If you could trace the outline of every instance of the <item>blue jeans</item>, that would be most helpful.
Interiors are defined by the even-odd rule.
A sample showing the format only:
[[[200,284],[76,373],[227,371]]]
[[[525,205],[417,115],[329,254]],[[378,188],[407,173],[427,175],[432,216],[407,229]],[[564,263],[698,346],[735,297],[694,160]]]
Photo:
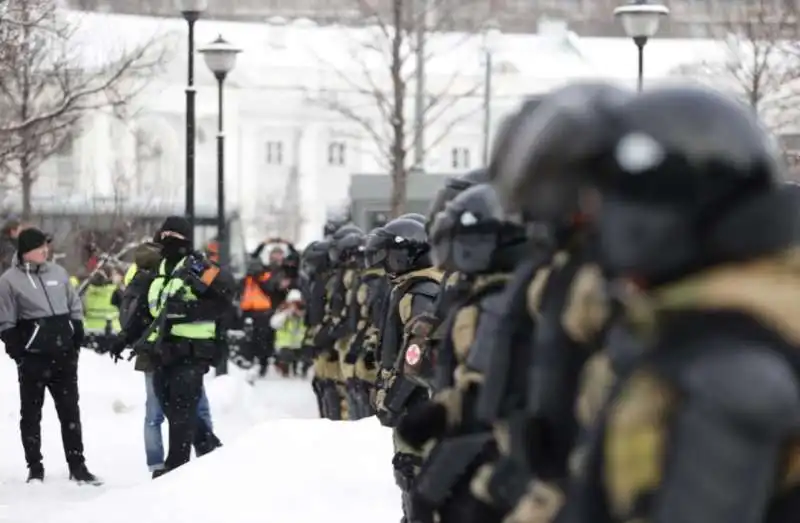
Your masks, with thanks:
[[[165,419],[164,413],[156,396],[153,384],[153,372],[145,372],[146,395],[144,433],[145,448],[147,464],[150,472],[164,468],[164,451],[161,427]],[[209,402],[204,389],[197,408],[198,417],[206,424],[209,430],[213,430]]]

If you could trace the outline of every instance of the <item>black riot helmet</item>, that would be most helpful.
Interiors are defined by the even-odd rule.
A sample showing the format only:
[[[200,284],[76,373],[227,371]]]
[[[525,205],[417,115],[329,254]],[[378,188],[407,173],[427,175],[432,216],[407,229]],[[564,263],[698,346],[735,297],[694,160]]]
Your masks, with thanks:
[[[496,271],[511,271],[526,252],[526,234],[523,226],[509,221],[506,217],[494,188],[488,184],[481,184],[466,190],[449,202],[443,211],[438,214],[431,228],[430,238],[432,258],[436,266],[447,271],[458,271],[469,274],[478,274]]]
[[[513,121],[514,128],[508,130],[508,139],[492,158],[490,169],[502,203],[509,214],[521,216],[524,222],[546,224],[558,237],[570,232],[575,224],[583,223],[586,213],[594,214],[597,210],[586,205],[596,202],[586,197],[587,189],[592,187],[596,170],[600,168],[597,159],[610,142],[614,140],[614,122],[609,113],[634,95],[608,83],[583,83],[570,85],[547,94],[536,107]]]
[[[778,251],[795,244],[798,237],[798,193],[783,182],[783,164],[778,148],[752,111],[735,100],[709,89],[692,86],[654,89],[632,99],[617,111],[617,139],[601,160],[605,182],[599,225],[602,260],[612,274],[628,276],[647,286],[657,285],[717,264],[741,261]]]
[[[330,261],[335,264],[353,262],[359,257],[363,251],[364,240],[365,238],[362,233],[353,232],[347,234],[340,238],[331,241],[328,251]]]
[[[496,179],[498,175],[499,159],[504,158],[515,138],[515,134],[521,123],[531,115],[542,103],[543,96],[535,96],[525,100],[516,112],[514,112],[504,118],[499,125],[492,144],[490,159],[490,164],[487,170],[487,176],[489,181]]]
[[[388,274],[399,275],[431,266],[427,236],[423,225],[414,220],[398,218],[389,222],[384,226],[376,230],[374,235],[371,235],[367,245],[367,252],[374,252],[374,257],[370,260],[373,266],[382,266]]]
[[[421,214],[417,213],[408,213],[402,215],[397,218],[400,219],[407,219],[411,220],[416,221],[424,225],[427,221],[426,217]]]
[[[383,239],[378,233],[381,228],[380,227],[371,230],[366,236],[363,248],[363,260],[365,268],[373,268],[381,266],[384,258],[383,252]]]
[[[444,186],[437,192],[430,206],[426,220],[426,229],[428,231],[437,214],[443,210],[448,202],[465,190],[478,184],[488,182],[488,171],[484,168],[473,170],[461,176],[447,179]]]
[[[301,258],[301,265],[304,272],[310,275],[317,274],[330,269],[330,263],[328,251],[331,243],[331,240],[320,240],[309,243],[303,251]]]
[[[335,241],[339,240],[352,233],[363,235],[363,230],[359,227],[352,223],[345,223],[347,224],[340,225],[333,234],[331,238],[334,242]]]

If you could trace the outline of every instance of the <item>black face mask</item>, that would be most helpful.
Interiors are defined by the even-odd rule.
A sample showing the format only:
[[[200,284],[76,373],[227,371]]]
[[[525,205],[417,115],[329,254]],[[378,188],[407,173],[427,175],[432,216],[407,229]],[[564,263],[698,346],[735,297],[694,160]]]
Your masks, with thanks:
[[[175,263],[190,253],[191,243],[188,240],[176,238],[171,236],[166,236],[161,239],[162,249],[162,255],[167,262],[171,263]]]

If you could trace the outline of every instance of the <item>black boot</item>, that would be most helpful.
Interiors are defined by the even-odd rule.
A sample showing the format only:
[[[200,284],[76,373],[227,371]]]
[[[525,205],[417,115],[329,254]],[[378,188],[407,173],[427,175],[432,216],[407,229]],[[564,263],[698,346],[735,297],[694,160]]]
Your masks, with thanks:
[[[38,463],[29,466],[29,470],[27,480],[27,484],[35,481],[40,482],[44,481],[44,469],[42,464]]]
[[[156,479],[162,476],[167,473],[167,469],[159,469],[152,472],[152,479]]]
[[[70,472],[70,480],[82,484],[87,484],[97,486],[102,485],[102,481],[90,472],[84,464],[71,467]]]

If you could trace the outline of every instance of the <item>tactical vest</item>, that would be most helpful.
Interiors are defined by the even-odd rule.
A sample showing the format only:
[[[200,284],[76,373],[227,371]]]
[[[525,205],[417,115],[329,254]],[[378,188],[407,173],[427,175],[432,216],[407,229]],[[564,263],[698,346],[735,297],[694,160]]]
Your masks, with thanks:
[[[166,261],[162,261],[159,267],[158,274],[151,284],[148,291],[148,304],[152,318],[159,318],[164,307],[169,299],[174,299],[186,301],[194,301],[198,299],[189,285],[184,282],[182,278],[174,276],[184,267],[187,258],[182,258],[170,274],[166,274]],[[213,340],[216,336],[216,324],[212,321],[199,321],[187,323],[180,323],[171,326],[169,335],[180,338],[199,340]],[[162,333],[156,329],[148,336],[148,341],[156,341]]]
[[[656,449],[659,441],[667,441],[664,451],[669,452],[669,434],[661,434],[662,440],[654,432],[659,428],[648,424],[644,431],[649,437],[641,438],[642,430],[636,430],[635,423],[625,418],[627,430],[616,431],[631,440],[609,445],[609,421],[612,409],[619,407],[619,399],[630,394],[630,378],[640,370],[647,368],[659,369],[655,372],[670,389],[675,386],[673,379],[681,367],[675,361],[708,345],[702,338],[705,324],[698,329],[700,333],[691,345],[686,345],[683,352],[672,347],[649,346],[641,352],[635,363],[627,365],[619,374],[590,432],[586,435],[587,449],[574,483],[573,494],[559,520],[568,523],[615,523],[619,521],[644,521],[646,514],[639,518],[641,511],[647,511],[650,501],[660,485],[667,468],[644,475],[643,471],[649,471],[650,452]],[[781,453],[776,457],[781,465],[763,518],[764,523],[795,523],[800,506],[800,466],[797,461],[800,445],[796,437],[787,441]],[[741,317],[733,331],[711,332],[712,337],[732,336],[732,344],[747,340],[782,357],[791,368],[798,381],[800,381],[800,356],[794,346],[790,346],[780,334],[754,318]],[[617,481],[616,489],[636,486],[644,481],[653,486],[651,492],[638,492],[645,500],[636,499],[629,517],[612,513],[611,491],[603,485],[609,481]],[[620,477],[615,475],[612,480],[606,468],[610,449],[635,445],[638,459],[630,462]],[[665,397],[658,410],[660,417],[671,414],[670,405],[677,410],[681,409],[676,388],[674,398]],[[669,460],[665,457],[658,462],[665,463]],[[719,346],[732,345],[722,341]]]
[[[358,314],[357,294],[359,287],[360,278],[358,270],[350,268],[344,271],[342,278],[342,287],[345,297],[344,306],[340,312],[338,323],[340,327],[335,334],[338,339],[356,334],[357,318],[353,321],[353,316]]]
[[[396,278],[392,281],[393,287],[388,302],[387,312],[381,333],[380,346],[380,361],[383,368],[395,368],[403,339],[404,327],[411,318],[413,296],[407,293],[414,287],[425,282],[441,285],[442,272],[432,267],[410,272]]]
[[[444,322],[446,334],[436,356],[435,375],[436,389],[439,390],[453,386],[453,375],[458,364],[464,363],[474,342],[481,312],[480,303],[486,296],[502,291],[511,278],[511,274],[498,274],[477,277],[472,283],[469,293],[456,304],[453,314],[449,314]]]
[[[510,413],[524,407],[527,396],[526,382],[528,359],[530,355],[529,347],[534,330],[534,322],[527,305],[528,288],[537,274],[547,266],[550,257],[543,257],[522,263],[514,272],[504,290],[505,300],[507,304],[506,313],[501,319],[500,332],[505,333],[496,340],[485,379],[485,385],[482,389],[476,408],[476,415],[484,422],[488,423],[507,418]]]
[[[362,272],[358,281],[350,307],[350,311],[348,315],[348,328],[351,332],[358,333],[363,333],[370,323],[374,316],[375,309],[381,307],[377,302],[379,296],[379,287],[386,280],[385,272],[381,269],[370,268]]]
[[[308,327],[315,327],[321,324],[324,318],[327,300],[326,290],[327,274],[320,274],[311,279],[309,286],[309,299],[307,300],[306,317],[306,323]]]
[[[447,328],[446,323],[453,306],[458,303],[469,293],[470,289],[465,290],[462,280],[462,275],[458,272],[454,271],[445,274],[442,281],[444,281],[443,289],[437,299],[434,315],[438,322],[434,327],[433,331],[430,337],[434,343],[443,341],[447,335]]]
[[[84,299],[85,306],[84,315],[84,328],[91,331],[101,331],[105,329],[108,320],[112,320],[112,328],[114,332],[119,331],[119,311],[111,302],[112,297],[117,287],[113,284],[105,285],[88,285],[85,290]]]

